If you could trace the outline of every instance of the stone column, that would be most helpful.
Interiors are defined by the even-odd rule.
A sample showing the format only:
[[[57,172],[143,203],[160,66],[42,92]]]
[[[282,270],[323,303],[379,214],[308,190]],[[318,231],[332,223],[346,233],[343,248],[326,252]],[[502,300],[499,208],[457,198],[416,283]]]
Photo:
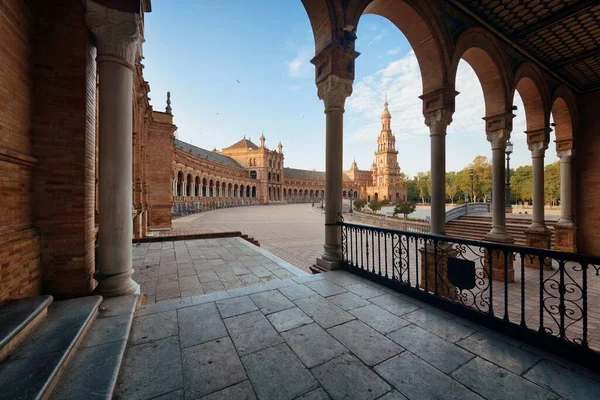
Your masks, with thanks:
[[[509,236],[506,229],[505,212],[505,148],[507,140],[510,138],[510,131],[506,129],[500,129],[496,131],[487,132],[487,139],[491,142],[492,153],[492,229],[486,236],[487,240],[498,242],[512,243],[513,239]]]
[[[548,144],[547,135],[543,134],[542,140],[534,142],[529,141],[529,149],[532,155],[532,186],[533,208],[532,224],[528,228],[525,233],[527,246],[539,248],[550,248],[550,238],[551,232],[546,228],[544,210],[545,203],[544,198],[544,157]],[[540,268],[540,262],[538,258],[526,257],[525,261],[526,267],[536,268]],[[551,264],[548,259],[545,265],[545,269],[551,268]],[[528,139],[532,137],[535,133],[528,132]]]
[[[572,165],[573,149],[567,149],[557,152],[560,159],[560,178],[561,182],[560,211],[560,219],[554,228],[555,238],[555,249],[560,251],[577,252],[576,241],[576,227],[572,218],[571,198],[572,194]]]
[[[139,285],[132,280],[132,160],[132,113],[133,75],[134,63],[141,52],[140,15],[123,12],[108,8],[91,1],[86,1],[85,22],[96,38],[99,79],[99,125],[100,129],[99,168],[99,245],[98,258],[99,268],[97,293],[106,296],[115,296],[131,294],[139,290]]]
[[[572,154],[572,150],[566,150],[558,153],[558,157],[560,158],[560,178],[561,182],[560,213],[560,218],[558,223],[565,226],[573,226],[571,203],[571,178]]]
[[[431,196],[431,233],[445,235],[445,176],[446,172],[445,165],[445,145],[446,131],[447,127],[452,121],[451,113],[443,109],[441,109],[425,115],[425,124],[430,128],[431,152],[431,187],[432,191]]]
[[[340,221],[340,215],[342,211],[343,135],[343,118],[345,99],[352,94],[352,80],[340,78],[334,75],[330,75],[317,84],[319,98],[324,101],[326,118],[326,191],[328,195],[325,202],[325,236],[324,253],[316,261],[318,269],[329,270],[339,268],[342,256],[341,247],[341,228],[336,223]]]

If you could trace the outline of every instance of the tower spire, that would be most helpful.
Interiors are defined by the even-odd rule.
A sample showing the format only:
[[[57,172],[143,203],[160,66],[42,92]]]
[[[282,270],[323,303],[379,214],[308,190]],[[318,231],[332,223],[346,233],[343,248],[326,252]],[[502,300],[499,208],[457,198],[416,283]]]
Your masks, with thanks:
[[[167,105],[165,109],[167,114],[172,114],[171,102],[170,97],[171,95],[169,90],[167,93],[167,98],[166,103]]]

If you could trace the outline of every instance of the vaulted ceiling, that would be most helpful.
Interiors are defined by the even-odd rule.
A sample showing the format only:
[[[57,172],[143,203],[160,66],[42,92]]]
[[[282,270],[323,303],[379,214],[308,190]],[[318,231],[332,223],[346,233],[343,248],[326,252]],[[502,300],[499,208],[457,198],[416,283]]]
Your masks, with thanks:
[[[448,2],[467,10],[474,16],[490,25],[494,29],[529,53],[533,57],[567,81],[576,89],[583,92],[600,88],[600,1],[596,0],[447,0]]]

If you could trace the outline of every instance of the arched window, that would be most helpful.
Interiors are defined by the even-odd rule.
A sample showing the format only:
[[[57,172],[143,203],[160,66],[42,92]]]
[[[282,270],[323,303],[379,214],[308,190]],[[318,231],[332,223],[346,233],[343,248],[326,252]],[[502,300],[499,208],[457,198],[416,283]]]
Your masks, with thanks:
[[[255,171],[250,171],[250,175],[249,173],[250,179],[257,179],[257,172]]]

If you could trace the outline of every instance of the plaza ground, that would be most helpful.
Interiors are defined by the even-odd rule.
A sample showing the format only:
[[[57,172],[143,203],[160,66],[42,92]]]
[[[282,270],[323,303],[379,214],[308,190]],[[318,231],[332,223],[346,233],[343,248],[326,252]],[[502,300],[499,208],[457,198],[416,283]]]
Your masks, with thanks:
[[[315,203],[314,207],[309,204],[290,204],[238,207],[215,210],[174,219],[172,225],[174,234],[187,234],[230,231],[240,231],[258,240],[262,248],[290,263],[308,272],[310,267],[323,252],[324,234],[324,215],[319,207],[321,203]]]

